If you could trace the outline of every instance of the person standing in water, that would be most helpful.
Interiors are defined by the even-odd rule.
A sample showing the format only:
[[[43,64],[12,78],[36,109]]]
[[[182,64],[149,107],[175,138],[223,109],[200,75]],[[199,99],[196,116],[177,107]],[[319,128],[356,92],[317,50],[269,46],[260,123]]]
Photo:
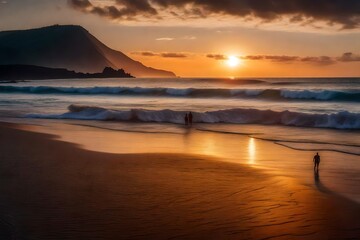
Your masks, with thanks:
[[[184,122],[185,120],[185,125],[188,125],[189,124],[189,120],[187,112],[185,115]]]
[[[191,112],[189,112],[188,118],[189,120],[189,124],[192,125],[193,120],[193,116]]]
[[[317,152],[313,159],[314,165],[314,171],[319,171],[320,157],[320,156]]]

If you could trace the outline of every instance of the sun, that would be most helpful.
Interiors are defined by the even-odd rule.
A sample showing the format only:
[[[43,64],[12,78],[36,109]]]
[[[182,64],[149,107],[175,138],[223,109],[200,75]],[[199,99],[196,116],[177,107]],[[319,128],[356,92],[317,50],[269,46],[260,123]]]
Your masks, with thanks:
[[[227,62],[226,60],[228,66],[233,68],[239,65],[240,63],[241,65],[241,61],[238,57],[234,56],[229,56],[227,60]]]

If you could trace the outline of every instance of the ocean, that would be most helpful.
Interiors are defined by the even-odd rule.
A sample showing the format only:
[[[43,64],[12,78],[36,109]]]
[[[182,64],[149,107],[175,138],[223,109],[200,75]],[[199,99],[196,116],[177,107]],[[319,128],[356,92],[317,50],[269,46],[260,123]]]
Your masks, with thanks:
[[[360,78],[332,78],[230,79],[203,79],[197,78],[149,79],[131,79],[47,80],[0,84],[0,116],[31,119],[35,118],[48,119],[70,119],[103,121],[102,126],[107,122],[149,122],[183,124],[185,113],[191,111],[194,116],[194,122],[204,130],[244,133],[255,134],[262,134],[264,138],[272,138],[294,144],[307,142],[337,145],[336,150],[359,154],[360,140],[359,136],[360,124]]]

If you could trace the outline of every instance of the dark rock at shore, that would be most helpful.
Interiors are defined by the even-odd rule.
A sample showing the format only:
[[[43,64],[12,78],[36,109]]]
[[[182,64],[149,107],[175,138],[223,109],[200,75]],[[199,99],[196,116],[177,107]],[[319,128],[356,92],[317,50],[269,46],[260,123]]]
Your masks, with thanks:
[[[84,73],[72,71],[62,68],[52,68],[36,66],[28,65],[0,65],[0,81],[6,81],[29,80],[33,80],[56,79],[64,79],[87,78],[132,78],[133,76],[122,69],[115,70],[109,67],[105,67],[101,73]]]

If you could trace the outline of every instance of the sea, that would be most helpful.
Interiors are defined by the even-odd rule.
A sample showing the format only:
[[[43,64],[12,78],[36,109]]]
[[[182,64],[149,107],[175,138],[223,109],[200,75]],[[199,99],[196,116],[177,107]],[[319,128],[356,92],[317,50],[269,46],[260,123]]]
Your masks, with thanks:
[[[268,141],[292,150],[314,153],[318,151],[327,152],[334,163],[332,171],[327,178],[347,182],[334,188],[338,193],[344,188],[343,194],[360,202],[360,191],[356,190],[360,184],[360,78],[210,78],[172,78],[168,79],[132,78],[115,79],[36,80],[17,82],[4,82],[0,84],[0,120],[25,123],[46,122],[69,122],[112,131],[118,131],[175,134],[183,133],[185,113],[193,112],[193,127],[196,131],[232,135],[247,136],[252,139]],[[236,156],[236,151],[226,149],[222,152],[233,152]],[[222,144],[215,141],[213,145]],[[311,162],[311,158],[305,160]]]
[[[258,124],[264,126],[288,126],[294,129],[301,127],[306,128],[311,128],[311,141],[320,140],[316,129],[330,129],[335,130],[339,133],[357,133],[360,129],[360,78],[312,78],[234,79],[184,78],[162,79],[131,78],[129,79],[44,80],[0,84],[0,112],[1,116],[25,118],[62,119],[71,119],[111,121],[152,122],[183,124],[185,112],[193,112],[195,123],[210,123],[214,126],[219,123],[244,125],[245,124]],[[345,142],[357,144],[359,139],[327,139],[334,143],[341,143]]]

